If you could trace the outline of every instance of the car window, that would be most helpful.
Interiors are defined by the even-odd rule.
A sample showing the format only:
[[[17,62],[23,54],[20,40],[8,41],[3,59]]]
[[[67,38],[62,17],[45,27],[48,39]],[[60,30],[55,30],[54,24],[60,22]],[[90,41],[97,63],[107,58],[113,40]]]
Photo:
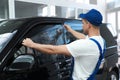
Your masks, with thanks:
[[[82,27],[83,25],[81,20],[66,20],[64,24],[65,24],[69,25],[72,29],[77,31],[83,33],[83,28]],[[72,33],[66,32],[66,40],[67,42],[65,43],[69,43],[77,39],[71,34]]]
[[[72,29],[79,31],[80,31],[84,28],[82,28],[83,25],[81,20],[69,20],[65,21],[64,25],[65,24],[69,25]]]
[[[56,34],[57,32],[56,39],[56,45],[66,44],[64,43],[66,43],[65,38],[66,37],[64,33],[64,28],[59,28],[58,30],[57,28]]]
[[[56,39],[58,35],[57,30],[62,26],[58,25],[53,25],[49,24],[51,25],[39,25],[37,26],[29,32],[27,36],[31,37],[35,42],[47,44],[55,44]],[[37,33],[34,33],[35,32]],[[31,34],[32,33],[34,34]]]
[[[63,35],[64,31],[64,27],[60,24],[40,24],[35,26],[25,35],[25,37],[29,37],[30,38],[34,41],[38,43],[47,44],[52,44],[57,45],[66,43],[64,41],[64,37]],[[35,56],[39,56],[40,62],[40,63],[44,63],[48,62],[55,61],[57,57],[57,55],[42,54],[40,54],[42,53],[38,51],[30,48],[24,49],[26,48],[22,47],[17,51],[17,54],[23,54],[27,52],[27,53],[31,53],[37,55]],[[20,51],[23,49],[23,52]]]

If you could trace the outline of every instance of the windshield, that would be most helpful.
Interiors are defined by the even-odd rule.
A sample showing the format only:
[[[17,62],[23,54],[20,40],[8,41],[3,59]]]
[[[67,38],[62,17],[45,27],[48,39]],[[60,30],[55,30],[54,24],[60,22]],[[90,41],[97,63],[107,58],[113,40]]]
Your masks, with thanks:
[[[1,50],[9,41],[17,31],[15,31],[11,33],[5,33],[0,35],[0,53],[1,51]]]
[[[23,22],[24,21],[16,20],[3,20],[5,21],[0,21],[0,52],[1,52],[4,46],[10,41],[13,36],[17,31],[18,25],[22,24]]]

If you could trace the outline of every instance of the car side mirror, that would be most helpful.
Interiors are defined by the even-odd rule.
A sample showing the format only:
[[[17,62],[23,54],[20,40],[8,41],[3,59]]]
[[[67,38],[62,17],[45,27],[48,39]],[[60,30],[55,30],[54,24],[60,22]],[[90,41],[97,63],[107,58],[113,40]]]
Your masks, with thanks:
[[[35,61],[34,56],[30,55],[26,55],[28,54],[24,55],[21,55],[16,58],[10,66],[9,65],[8,71],[23,71],[31,69],[35,63]]]

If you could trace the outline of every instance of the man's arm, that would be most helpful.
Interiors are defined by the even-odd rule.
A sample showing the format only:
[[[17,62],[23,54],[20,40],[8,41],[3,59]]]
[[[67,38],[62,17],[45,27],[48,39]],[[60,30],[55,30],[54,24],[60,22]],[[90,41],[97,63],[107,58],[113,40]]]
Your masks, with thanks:
[[[76,31],[71,28],[69,27],[71,26],[65,25],[64,26],[68,32],[69,32],[75,37],[78,39],[85,39],[86,37],[84,34]]]
[[[44,53],[51,54],[62,54],[70,56],[71,55],[67,49],[66,45],[57,45],[59,46],[55,45],[49,45],[41,44],[33,42],[30,38],[25,38],[27,39],[24,39],[22,44],[25,46],[32,48]]]

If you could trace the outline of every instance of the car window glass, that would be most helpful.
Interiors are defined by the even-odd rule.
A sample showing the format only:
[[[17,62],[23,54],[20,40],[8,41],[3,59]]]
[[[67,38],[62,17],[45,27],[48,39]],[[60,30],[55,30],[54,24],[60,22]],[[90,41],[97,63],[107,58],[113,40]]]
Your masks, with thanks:
[[[62,25],[60,24],[47,24],[49,25],[44,24],[41,24],[37,25],[28,32],[26,36],[25,34],[25,37],[29,37],[30,38],[34,41],[38,43],[47,44],[52,44],[56,45],[60,44],[64,44],[63,35],[64,29]],[[58,55],[52,55],[44,54],[40,54],[42,53],[38,51],[30,48],[24,49],[26,48],[22,47],[16,52],[19,54],[22,54],[28,52],[26,53],[31,53],[36,55],[39,56],[40,62],[40,63],[44,63],[52,61],[55,61],[57,56]],[[23,49],[23,52],[21,53],[21,49]]]
[[[56,45],[66,44],[65,43],[65,39],[64,28],[61,28],[57,29],[56,33],[57,31],[56,40]]]
[[[77,31],[78,32],[83,33],[83,28],[82,27],[83,25],[81,20],[66,20],[64,24],[65,24],[69,25],[72,29]],[[71,34],[72,33],[66,32],[66,40],[67,42],[65,43],[69,43],[77,39]]]
[[[37,29],[31,30],[33,31],[29,33],[31,33],[35,31],[38,33],[36,34],[31,36],[31,37],[35,42],[47,44],[55,44],[55,41],[57,37],[58,33],[57,34],[57,29],[58,29],[60,25],[41,25],[45,27],[41,30],[41,28],[36,30],[40,30],[38,31],[35,30]]]
[[[79,31],[80,31],[84,28],[81,27],[83,26],[82,21],[78,20],[67,20],[64,24],[65,24],[69,25],[72,29]]]

